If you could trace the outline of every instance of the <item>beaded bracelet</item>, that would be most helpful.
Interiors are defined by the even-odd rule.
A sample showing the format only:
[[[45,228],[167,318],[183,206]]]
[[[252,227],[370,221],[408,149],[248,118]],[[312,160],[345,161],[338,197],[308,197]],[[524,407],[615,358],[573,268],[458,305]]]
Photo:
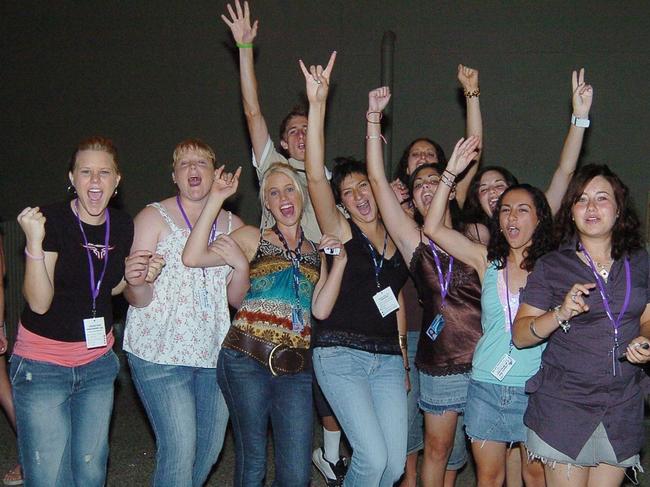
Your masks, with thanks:
[[[378,135],[366,135],[366,140],[379,139],[380,139],[386,144],[387,144],[387,140],[385,138],[382,134]]]
[[[455,188],[456,184],[456,183],[447,176],[443,173],[440,178],[440,181],[451,189],[453,190]]]

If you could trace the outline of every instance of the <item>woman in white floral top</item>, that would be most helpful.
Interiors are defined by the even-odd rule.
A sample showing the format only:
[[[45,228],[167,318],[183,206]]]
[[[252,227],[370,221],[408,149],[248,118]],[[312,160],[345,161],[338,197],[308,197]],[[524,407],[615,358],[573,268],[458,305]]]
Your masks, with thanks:
[[[205,269],[188,268],[182,264],[181,255],[189,234],[204,207],[215,177],[215,155],[212,149],[200,140],[190,139],[178,144],[174,152],[172,178],[178,189],[178,195],[147,206],[135,218],[135,234],[132,251],[140,251],[143,272],[152,260],[164,258],[165,266],[157,280],[152,284],[131,279],[125,294],[130,304],[124,340],[133,379],[156,436],[157,452],[153,485],[181,487],[203,485],[221,450],[228,420],[228,410],[216,380],[216,365],[221,344],[230,324],[227,289],[232,278],[230,267],[224,266]],[[244,225],[238,217],[222,210],[214,221],[211,238],[228,233]]]

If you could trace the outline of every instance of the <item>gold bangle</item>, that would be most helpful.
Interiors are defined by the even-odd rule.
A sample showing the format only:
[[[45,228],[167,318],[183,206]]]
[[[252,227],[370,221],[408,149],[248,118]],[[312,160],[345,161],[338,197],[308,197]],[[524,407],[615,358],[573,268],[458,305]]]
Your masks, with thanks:
[[[472,91],[464,91],[464,94],[466,98],[470,98],[477,97],[477,99],[480,95],[480,89],[477,88],[476,90]]]

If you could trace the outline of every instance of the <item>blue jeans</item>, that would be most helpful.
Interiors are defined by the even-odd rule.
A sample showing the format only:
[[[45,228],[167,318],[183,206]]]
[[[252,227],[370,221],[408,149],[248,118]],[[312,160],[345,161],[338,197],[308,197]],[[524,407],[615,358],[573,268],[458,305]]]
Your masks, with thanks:
[[[285,487],[307,487],[311,479],[311,454],[313,431],[312,372],[308,371],[275,377],[265,367],[243,353],[223,347],[220,353],[217,368],[217,378],[229,409],[233,428],[236,457],[234,487],[259,487],[263,485],[266,472],[268,422],[271,421],[274,442],[275,476],[272,486]]]
[[[409,375],[411,388],[407,396],[408,426],[407,454],[417,453],[422,450],[424,445],[424,422],[423,414],[419,407],[420,387],[419,372],[415,365],[415,359],[420,333],[419,331],[407,331],[408,357],[410,370]]]
[[[66,367],[24,358],[16,355],[12,357],[10,370],[17,424],[20,458],[26,487],[55,486],[100,487],[105,485],[108,451],[108,433],[114,398],[114,381],[119,370],[119,360],[111,349],[104,355],[90,363],[76,367]]]
[[[199,487],[204,484],[221,451],[228,421],[228,411],[222,394],[217,384],[216,369],[184,366],[163,365],[149,362],[129,353],[127,355],[134,383],[143,404],[156,437],[157,448],[156,461],[153,483],[154,487]]]
[[[401,355],[375,354],[346,347],[318,347],[313,350],[314,365],[318,381],[353,449],[351,461],[344,483],[345,487],[360,486],[392,487],[403,473],[406,458],[407,438],[407,397],[405,385],[405,373]]]

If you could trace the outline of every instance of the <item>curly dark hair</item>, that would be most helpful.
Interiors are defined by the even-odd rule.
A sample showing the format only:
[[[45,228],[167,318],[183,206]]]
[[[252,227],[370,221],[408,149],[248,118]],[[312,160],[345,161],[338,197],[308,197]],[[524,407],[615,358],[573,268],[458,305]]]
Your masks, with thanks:
[[[332,176],[330,183],[335,200],[337,204],[341,204],[341,196],[340,185],[346,177],[352,174],[361,174],[367,177],[367,171],[365,163],[351,157],[338,157],[333,160],[334,165],[332,171]]]
[[[629,195],[629,189],[615,173],[606,165],[589,164],[582,167],[575,173],[564,196],[560,209],[556,217],[555,236],[560,242],[571,242],[578,233],[572,214],[573,207],[583,193],[585,188],[595,177],[600,176],[607,180],[612,186],[616,203],[618,210],[618,214],[612,230],[612,248],[611,255],[613,259],[617,260],[643,247],[643,238],[640,231],[640,222]]]
[[[556,249],[557,245],[553,235],[553,219],[550,207],[544,193],[539,189],[528,184],[515,184],[506,189],[499,198],[496,208],[489,222],[490,238],[487,248],[488,260],[496,263],[498,269],[505,268],[510,247],[500,227],[499,218],[504,197],[510,192],[517,190],[523,190],[529,193],[533,201],[538,222],[531,239],[531,245],[524,250],[524,259],[521,265],[522,269],[532,271],[536,260],[546,253]]]
[[[466,200],[463,209],[463,219],[466,224],[473,223],[480,223],[488,227],[490,218],[485,212],[481,206],[478,194],[482,176],[489,171],[496,171],[503,175],[505,182],[508,187],[519,184],[518,180],[510,171],[503,167],[499,166],[486,166],[479,169],[471,180]]]
[[[408,165],[409,154],[412,147],[417,143],[423,141],[429,143],[434,147],[438,161],[436,165],[441,171],[446,167],[447,161],[444,151],[438,143],[426,137],[422,137],[414,140],[406,147],[398,163],[395,173],[395,177],[399,179],[403,184],[407,185],[409,184]]]
[[[439,177],[441,174],[441,169],[438,163],[427,163],[417,167],[409,177],[408,187],[411,200],[413,199],[413,188],[415,180],[421,171],[428,168],[434,169]],[[455,198],[449,202],[449,206],[453,228],[459,231],[463,232],[462,212]],[[424,223],[424,216],[420,213],[416,207],[414,207],[414,219],[421,227]]]

